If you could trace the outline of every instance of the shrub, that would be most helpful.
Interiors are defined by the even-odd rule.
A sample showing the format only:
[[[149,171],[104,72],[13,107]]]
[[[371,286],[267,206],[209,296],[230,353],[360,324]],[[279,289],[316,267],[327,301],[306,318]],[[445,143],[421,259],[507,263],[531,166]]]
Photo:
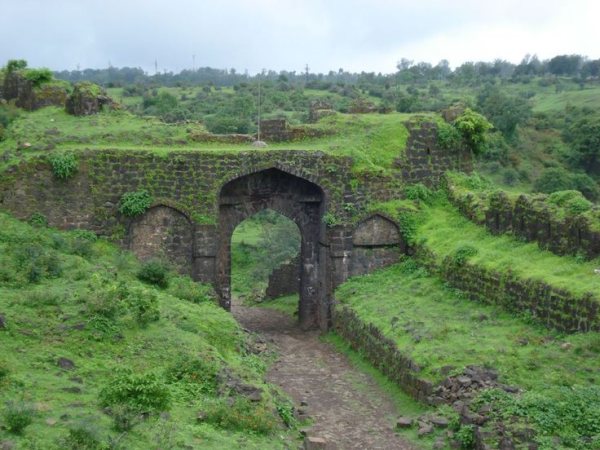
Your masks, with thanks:
[[[433,195],[431,190],[421,183],[416,184],[407,186],[404,190],[405,197],[411,200],[419,200],[425,202],[429,201]]]
[[[459,429],[455,434],[455,439],[460,445],[462,449],[468,450],[474,448],[475,443],[474,426],[472,425],[462,425]]]
[[[168,287],[169,281],[169,266],[164,262],[158,259],[152,259],[142,264],[140,269],[137,274],[138,279],[147,283],[163,288]]]
[[[106,448],[100,436],[100,432],[97,426],[92,421],[81,421],[70,426],[67,436],[60,441],[61,448],[72,450],[102,450]]]
[[[558,191],[570,190],[573,186],[572,179],[569,173],[561,168],[548,168],[543,171],[538,179],[534,183],[534,191],[545,193],[550,193]]]
[[[324,223],[329,227],[333,227],[341,224],[343,222],[338,218],[336,217],[334,213],[330,212],[326,212],[323,217],[323,223]]]
[[[0,360],[0,384],[1,384],[3,380],[7,379],[10,371],[8,365],[9,364],[2,360]]]
[[[453,253],[451,257],[456,264],[461,265],[465,263],[471,256],[475,256],[478,252],[477,248],[470,245],[462,245],[456,249]]]
[[[188,277],[174,277],[169,282],[169,288],[168,290],[169,294],[196,304],[210,302],[214,302],[216,298],[216,295],[211,285],[203,284],[194,281]]]
[[[89,292],[85,299],[85,302],[88,313],[91,317],[100,316],[109,319],[114,319],[124,313],[125,302],[124,301],[127,295],[127,289],[125,283],[118,283],[111,279],[98,273],[93,273],[87,286]]]
[[[150,208],[153,200],[150,194],[145,190],[139,190],[141,191],[129,192],[122,195],[119,206],[119,211],[126,216],[134,217],[142,214]]]
[[[503,178],[503,182],[508,185],[511,186],[515,185],[519,179],[519,174],[515,169],[511,168],[507,168],[503,171],[502,178]]]
[[[486,145],[487,132],[492,128],[491,123],[483,116],[468,108],[467,108],[453,123],[465,142],[475,155],[481,154],[485,151]]]
[[[38,244],[29,244],[18,248],[14,255],[17,266],[22,274],[23,272],[30,283],[36,283],[40,281],[45,277],[52,278],[56,278],[61,276],[63,271],[61,262],[55,251],[48,251]]]
[[[32,423],[34,414],[34,409],[28,404],[21,401],[20,402],[9,401],[6,404],[3,416],[5,427],[10,433],[21,434],[26,427]]]
[[[591,209],[592,203],[584,198],[582,194],[579,191],[571,190],[561,191],[552,193],[548,198],[548,202],[564,208],[568,213],[574,215],[583,213]]]
[[[24,76],[27,80],[31,81],[34,87],[38,87],[45,83],[52,81],[53,75],[50,69],[44,68],[40,68],[38,69],[29,69],[25,71]]]
[[[156,412],[165,410],[169,407],[170,401],[170,394],[168,388],[160,378],[156,374],[151,372],[143,374],[134,374],[129,370],[122,370],[111,382],[100,391],[99,398],[101,405],[105,407],[126,406],[133,412]]]
[[[172,365],[167,369],[166,374],[167,379],[172,382],[181,382],[192,385],[192,389],[195,393],[214,394],[218,386],[218,375],[220,368],[220,363],[214,356],[206,355],[193,356],[188,354],[180,354]]]
[[[38,212],[34,212],[30,217],[28,221],[29,224],[36,227],[47,227],[48,225],[48,221],[45,215],[42,214]]]
[[[73,153],[63,153],[61,154],[57,154],[50,157],[50,161],[52,168],[53,173],[56,178],[61,180],[65,180],[73,176],[77,169],[77,161]]]
[[[154,290],[146,289],[142,287],[134,286],[128,289],[126,300],[130,309],[139,325],[145,326],[154,321],[158,321],[160,316],[158,299],[157,294]]]
[[[461,142],[461,135],[459,131],[453,126],[445,122],[438,123],[437,132],[437,140],[439,146],[445,149],[455,149],[460,146]]]
[[[270,433],[276,429],[277,424],[270,410],[262,404],[254,404],[244,397],[237,397],[232,405],[225,399],[217,399],[208,403],[205,410],[206,420],[208,422],[229,430],[249,431],[266,434]]]

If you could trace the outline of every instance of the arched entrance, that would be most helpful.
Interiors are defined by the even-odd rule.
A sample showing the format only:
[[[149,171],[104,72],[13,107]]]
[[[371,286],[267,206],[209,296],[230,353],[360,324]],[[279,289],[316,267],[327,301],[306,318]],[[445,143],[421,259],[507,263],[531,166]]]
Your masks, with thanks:
[[[271,209],[289,218],[297,224],[301,235],[300,265],[299,320],[300,326],[305,329],[318,327],[324,329],[328,327],[329,311],[326,277],[326,247],[320,245],[321,236],[325,233],[322,218],[325,200],[323,190],[317,185],[307,180],[275,168],[271,168],[239,177],[227,183],[222,187],[219,198],[219,219],[217,265],[217,284],[221,305],[228,310],[231,305],[231,238],[234,230],[243,220],[265,209]]]

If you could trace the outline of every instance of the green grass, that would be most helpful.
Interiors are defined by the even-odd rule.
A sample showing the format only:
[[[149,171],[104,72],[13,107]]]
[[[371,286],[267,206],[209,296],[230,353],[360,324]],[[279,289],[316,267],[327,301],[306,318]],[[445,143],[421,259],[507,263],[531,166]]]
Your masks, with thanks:
[[[0,331],[0,441],[12,440],[17,448],[62,449],[70,428],[88,422],[104,444],[119,439],[119,448],[146,449],[156,445],[162,448],[235,448],[276,449],[286,448],[295,438],[294,433],[283,430],[274,409],[280,400],[275,388],[263,383],[267,361],[245,352],[245,336],[231,315],[209,300],[193,303],[175,295],[186,296],[182,287],[193,283],[188,279],[172,276],[171,284],[178,289],[159,290],[142,283],[135,277],[140,265],[132,256],[101,240],[90,240],[91,236],[30,227],[0,212],[0,311],[6,322],[6,329]],[[99,393],[122,368],[138,374],[154,373],[169,392],[170,406],[166,415],[153,414],[123,434],[114,430],[112,417],[100,406]],[[262,401],[224,427],[214,422],[199,423],[195,417],[201,411],[212,411],[227,400],[202,380],[204,372],[191,372],[190,377],[177,381],[168,375],[173,368],[181,368],[181,360],[201,361],[264,390]],[[22,400],[34,409],[33,421],[20,436],[11,434],[1,426],[6,408],[5,401]],[[160,318],[147,324],[138,321],[128,302],[137,297],[122,297],[123,292],[142,293],[141,299],[156,298]],[[67,371],[57,367],[58,358],[68,358],[74,362],[76,368]],[[272,434],[254,431],[259,423],[275,425]]]
[[[600,108],[600,86],[587,86],[583,89],[575,88],[571,90],[567,90],[560,92],[550,91],[542,92],[536,95],[533,100],[533,111],[546,113],[557,112],[563,112],[567,106],[578,107],[586,107],[596,109]]]
[[[556,406],[582,403],[577,396],[589,389],[594,390],[600,380],[600,333],[575,334],[566,336],[513,316],[500,308],[471,301],[460,292],[450,288],[439,278],[430,276],[412,260],[408,259],[401,263],[365,276],[352,278],[336,289],[336,300],[352,309],[363,322],[373,324],[387,337],[393,340],[401,352],[419,365],[418,376],[437,383],[445,378],[442,368],[451,369],[451,374],[461,373],[465,366],[474,365],[495,369],[498,373],[500,382],[526,389],[523,401],[518,395],[513,402],[533,403],[530,411],[518,410],[527,425],[536,429],[540,442],[546,442],[541,448],[588,448],[580,436],[561,425],[561,419],[551,415],[556,411],[544,410],[541,399],[554,399]],[[600,404],[590,396],[584,407],[598,411]],[[557,435],[573,444],[557,445],[552,438]],[[441,406],[437,413],[444,415],[447,411]],[[515,414],[506,410],[507,417]]]
[[[440,261],[460,247],[467,245],[475,247],[479,252],[468,260],[472,263],[501,271],[512,270],[516,276],[541,280],[555,287],[564,289],[577,295],[589,292],[600,293],[600,277],[593,271],[600,266],[600,261],[582,261],[572,256],[558,256],[548,251],[541,250],[536,243],[526,243],[509,235],[493,236],[485,228],[475,225],[463,216],[444,199],[436,202],[430,206],[424,206],[421,212],[416,233],[418,239],[425,242],[426,246],[434,251]]]
[[[151,150],[161,154],[174,150],[236,152],[243,151],[262,151],[248,144],[200,143],[194,141],[192,135],[207,132],[200,123],[180,124],[166,124],[153,117],[140,117],[124,111],[107,112],[85,117],[74,117],[57,107],[47,107],[31,113],[25,113],[10,125],[6,132],[6,139],[0,143],[0,153],[13,153],[17,148],[25,143],[31,144],[23,155],[45,154],[53,150],[113,149],[130,150]],[[375,114],[353,115],[339,114],[322,119],[319,123],[305,126],[324,131],[326,136],[299,141],[271,144],[264,150],[296,150],[323,151],[333,155],[354,157],[355,170],[361,172],[380,172],[390,170],[395,159],[401,155],[406,145],[408,133],[403,123],[412,116],[405,114],[392,113],[385,115]]]
[[[565,336],[517,318],[500,308],[473,302],[457,291],[447,287],[442,280],[426,275],[424,269],[413,270],[414,264],[410,261],[362,277],[352,278],[336,290],[336,299],[354,310],[363,321],[373,323],[387,336],[393,339],[401,350],[423,367],[419,375],[436,382],[443,378],[440,369],[448,364],[459,369],[472,364],[498,369],[503,381],[530,389],[556,385],[586,384],[600,380],[600,374],[596,369],[600,363],[600,334],[593,333]],[[566,342],[572,344],[567,350],[560,347]]]
[[[280,297],[273,299],[268,299],[261,302],[256,306],[281,312],[293,317],[297,315],[298,310],[299,298],[298,294],[289,295]]]

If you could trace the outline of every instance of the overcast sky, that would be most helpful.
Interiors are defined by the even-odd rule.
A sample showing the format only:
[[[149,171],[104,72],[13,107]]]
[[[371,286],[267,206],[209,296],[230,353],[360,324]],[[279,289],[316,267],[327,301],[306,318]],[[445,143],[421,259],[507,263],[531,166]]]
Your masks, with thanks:
[[[489,61],[499,58],[518,63],[525,54],[536,54],[542,59],[561,54],[579,53],[595,59],[600,57],[600,0],[590,0],[294,0],[0,0],[0,65],[9,59],[26,59],[31,66],[45,66],[52,69],[103,68],[109,65],[140,67],[153,74],[156,59],[160,70],[178,71],[195,65],[255,72],[263,68],[278,70],[302,71],[306,63],[314,73],[342,68],[353,71],[393,72],[400,58],[436,63],[447,58],[453,67],[467,61]]]

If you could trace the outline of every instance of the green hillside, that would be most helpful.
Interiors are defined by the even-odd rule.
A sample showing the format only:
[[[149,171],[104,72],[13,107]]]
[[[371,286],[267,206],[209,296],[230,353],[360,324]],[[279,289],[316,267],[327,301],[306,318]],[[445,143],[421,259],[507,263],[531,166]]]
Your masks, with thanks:
[[[165,448],[282,448],[296,436],[288,431],[276,411],[289,411],[290,404],[275,388],[264,383],[263,376],[268,360],[252,353],[252,342],[241,330],[231,315],[216,305],[210,288],[194,283],[188,278],[166,273],[160,263],[142,265],[128,254],[84,231],[65,233],[39,226],[31,227],[0,213],[0,395],[0,442],[9,441],[24,449],[98,449],[109,448],[146,449],[156,445]],[[260,397],[259,401],[249,400],[248,392]]]

